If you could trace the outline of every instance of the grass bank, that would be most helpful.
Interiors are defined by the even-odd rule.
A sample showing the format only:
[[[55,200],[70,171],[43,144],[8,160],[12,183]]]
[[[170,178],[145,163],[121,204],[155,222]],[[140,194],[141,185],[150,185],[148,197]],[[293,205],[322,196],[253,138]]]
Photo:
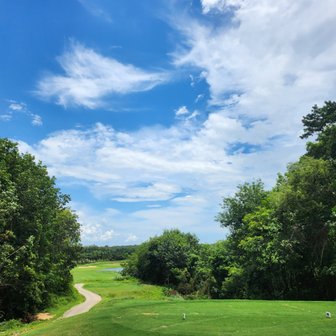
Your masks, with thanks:
[[[93,335],[102,336],[111,335],[124,336],[135,335],[139,336],[152,335],[224,335],[261,336],[265,335],[288,336],[305,335],[324,336],[335,335],[336,325],[336,302],[282,301],[206,300],[196,300],[190,301],[177,298],[168,298],[164,296],[162,288],[155,286],[143,285],[134,280],[121,280],[118,273],[106,269],[120,266],[115,263],[99,263],[78,267],[74,271],[75,283],[85,283],[85,288],[95,292],[102,296],[103,300],[89,312],[72,318],[49,321],[28,331],[23,335],[35,336],[39,335],[56,336],[76,335],[89,336]],[[325,317],[325,311],[330,311],[334,315],[330,320]],[[186,319],[181,318],[186,313]]]
[[[44,327],[45,324],[50,323],[62,316],[65,311],[69,309],[75,305],[80,303],[83,301],[83,297],[73,288],[72,292],[65,296],[53,297],[52,299],[51,306],[47,309],[41,312],[42,313],[48,315],[49,320],[38,320],[28,324],[23,323],[17,320],[13,320],[1,323],[0,324],[0,336],[15,336],[24,335],[29,331]]]

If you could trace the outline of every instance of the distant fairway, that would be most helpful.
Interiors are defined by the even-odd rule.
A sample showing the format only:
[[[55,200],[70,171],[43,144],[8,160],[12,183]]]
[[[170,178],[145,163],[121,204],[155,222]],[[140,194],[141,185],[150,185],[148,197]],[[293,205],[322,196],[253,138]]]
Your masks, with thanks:
[[[121,281],[116,280],[117,272],[103,271],[103,269],[111,267],[111,263],[100,263],[90,268],[76,268],[74,271],[75,283],[81,282],[87,284],[86,288],[99,294],[103,297],[103,301],[93,308],[90,312],[67,319],[50,321],[37,326],[35,330],[24,335],[81,335],[85,336],[98,335],[113,335],[117,336],[130,335],[253,335],[259,336],[264,335],[315,335],[336,335],[336,302],[262,301],[226,300],[198,300],[192,301],[165,298],[160,287],[138,284],[132,280]],[[325,311],[330,311],[334,316],[330,319],[325,318]],[[186,320],[182,319],[182,313],[186,313]]]

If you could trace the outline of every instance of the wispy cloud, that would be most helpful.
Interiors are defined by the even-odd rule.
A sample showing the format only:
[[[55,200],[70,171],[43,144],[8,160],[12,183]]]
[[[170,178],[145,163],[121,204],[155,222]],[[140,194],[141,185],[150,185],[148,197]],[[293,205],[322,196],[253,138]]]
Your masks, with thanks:
[[[185,197],[177,198],[166,207],[146,209],[124,213],[110,208],[103,209],[98,211],[92,208],[88,204],[76,203],[72,203],[71,207],[77,211],[81,225],[81,236],[83,245],[96,244],[103,245],[108,244],[112,245],[123,244],[138,243],[148,239],[148,237],[162,233],[163,229],[173,228],[177,228],[183,231],[190,231],[198,234],[202,234],[204,240],[208,240],[212,236],[220,237],[224,235],[223,230],[213,223],[213,209],[206,206],[206,202],[194,196],[190,197]]]
[[[169,80],[169,76],[166,72],[160,71],[150,71],[141,69],[129,64],[124,64],[112,58],[104,56],[91,49],[88,48],[79,43],[72,41],[69,48],[63,55],[58,58],[58,61],[64,71],[64,75],[49,74],[44,76],[38,83],[36,93],[40,97],[46,99],[55,99],[56,103],[65,107],[72,105],[83,106],[92,109],[102,105],[107,97],[114,94],[121,95],[150,90],[156,86],[164,83]]]
[[[137,241],[138,239],[138,237],[136,235],[132,234],[131,234],[127,237],[126,242],[128,242],[133,243]]]
[[[111,16],[107,13],[108,12],[101,7],[100,7],[96,0],[95,1],[89,0],[78,0],[79,3],[91,14],[96,17],[105,21],[109,23],[113,22]]]
[[[323,1],[323,5],[314,1],[297,1],[283,0],[275,2],[246,0],[242,1],[202,0],[203,12],[207,20],[201,20],[193,16],[172,17],[171,21],[184,37],[182,46],[175,54],[175,63],[177,67],[199,69],[209,86],[210,94],[209,105],[226,111],[226,115],[238,120],[263,120],[263,132],[286,135],[295,144],[301,128],[301,117],[308,112],[313,104],[321,104],[325,100],[336,98],[336,83],[334,79],[336,72],[336,61],[332,55],[336,55],[336,37],[333,32],[336,28],[336,8],[332,0]],[[226,19],[221,21],[223,14]]]
[[[212,11],[224,11],[225,9],[229,10],[231,6],[232,7],[238,7],[244,4],[244,0],[201,0],[202,9],[204,14],[207,14]]]
[[[0,116],[0,120],[7,122],[11,120],[12,119],[12,115],[10,114],[1,114]]]
[[[117,234],[130,231],[142,241],[151,235],[160,233],[164,228],[175,227],[205,235],[204,228],[206,222],[208,232],[221,232],[213,218],[219,210],[219,204],[221,197],[232,192],[238,183],[260,177],[270,186],[278,171],[283,171],[288,160],[294,160],[302,149],[302,145],[288,143],[286,138],[270,139],[264,124],[256,122],[249,128],[244,127],[240,121],[225,116],[225,111],[210,114],[207,120],[196,127],[187,122],[180,121],[171,127],[148,127],[132,132],[120,132],[107,125],[99,124],[88,130],[73,129],[52,134],[32,147],[20,142],[21,149],[32,153],[47,165],[51,174],[57,176],[61,184],[71,183],[90,192],[95,198],[125,203],[150,203],[148,208],[145,204],[142,210],[120,214],[110,213],[111,220],[105,222],[100,219],[90,220],[88,216],[81,215],[83,225],[96,231],[97,237],[112,229]],[[253,144],[263,150],[253,151],[239,150],[239,144]],[[165,202],[164,206],[152,207],[153,203]],[[239,142],[233,152],[232,147],[234,142]],[[285,156],[286,160],[278,159]],[[114,236],[120,241],[120,237]]]
[[[82,217],[82,222],[97,231],[97,237],[109,231],[111,236],[121,234],[125,242],[131,233],[141,241],[167,227],[176,227],[204,235],[206,231],[220,232],[213,219],[218,211],[221,198],[233,192],[237,184],[261,177],[269,187],[273,184],[277,173],[285,170],[288,162],[296,160],[304,151],[304,142],[299,139],[302,116],[310,111],[312,104],[320,104],[327,99],[336,99],[336,34],[336,8],[333,1],[327,0],[322,4],[315,1],[298,1],[280,0],[272,3],[267,0],[223,1],[207,1],[203,0],[203,16],[218,16],[218,20],[204,20],[194,17],[175,17],[171,21],[184,37],[183,46],[174,54],[175,66],[187,73],[196,73],[190,77],[192,85],[201,79],[207,82],[210,92],[209,104],[212,110],[203,121],[195,121],[197,127],[186,119],[197,112],[183,105],[176,109],[176,123],[166,127],[145,127],[132,132],[121,132],[107,125],[97,124],[88,130],[75,129],[58,132],[31,146],[21,143],[21,148],[30,151],[45,162],[62,183],[74,183],[90,191],[95,197],[120,202],[146,202],[142,209],[125,214],[106,211],[102,214],[86,213]],[[102,103],[105,97],[111,94],[123,94],[157,85],[167,80],[163,73],[155,73],[154,80],[148,80],[149,73],[133,66],[127,66],[75,43],[59,60],[66,74],[62,76],[49,75],[41,81],[49,90],[41,90],[43,97],[54,97],[63,105],[75,104],[92,108]],[[232,25],[220,21],[224,11],[232,20]],[[123,87],[117,79],[122,74],[126,80]]]
[[[43,125],[43,121],[41,116],[37,114],[32,113],[28,107],[27,104],[13,100],[8,100],[6,105],[6,113],[0,115],[0,120],[5,121],[7,122],[12,120],[15,115],[19,115],[19,114],[27,116],[31,120],[31,124],[34,126],[41,126]]]
[[[196,110],[194,111],[189,111],[187,107],[186,106],[182,106],[175,110],[175,115],[176,119],[187,121],[191,121],[198,117],[200,114],[200,112]]]
[[[42,126],[43,124],[43,122],[41,116],[35,114],[31,114],[32,121],[32,125],[37,126]]]
[[[9,109],[13,111],[21,111],[26,109],[26,104],[14,102],[13,102],[9,104]]]
[[[175,115],[178,116],[180,116],[185,115],[190,113],[186,106],[182,106],[180,107],[175,111]]]

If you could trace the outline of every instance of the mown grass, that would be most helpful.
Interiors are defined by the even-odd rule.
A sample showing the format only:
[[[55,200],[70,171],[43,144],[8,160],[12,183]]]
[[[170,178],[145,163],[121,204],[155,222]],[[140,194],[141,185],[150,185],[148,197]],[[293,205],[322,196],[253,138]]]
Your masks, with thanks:
[[[336,302],[280,301],[209,300],[184,300],[165,297],[161,288],[156,286],[142,285],[135,280],[121,280],[117,272],[104,272],[103,268],[110,268],[119,265],[108,263],[99,263],[90,268],[75,268],[74,273],[75,283],[86,283],[85,287],[101,295],[104,299],[89,312],[75,317],[47,322],[24,334],[32,336],[37,335],[57,336],[76,335],[89,336],[93,335],[102,336],[110,335],[123,336],[135,335],[139,336],[150,335],[226,335],[259,336],[268,335],[291,336],[302,335],[327,336],[335,335],[336,325],[336,318],[326,319],[325,314],[326,310],[336,315]],[[185,312],[186,319],[181,318]]]
[[[163,299],[164,297],[162,288],[158,286],[144,285],[139,283],[133,279],[125,280],[121,281],[121,277],[119,273],[105,270],[109,268],[116,268],[120,267],[120,262],[105,263],[99,263],[83,265],[74,269],[73,274],[75,283],[84,283],[86,289],[90,290],[102,296],[103,302],[111,298],[118,299]]]

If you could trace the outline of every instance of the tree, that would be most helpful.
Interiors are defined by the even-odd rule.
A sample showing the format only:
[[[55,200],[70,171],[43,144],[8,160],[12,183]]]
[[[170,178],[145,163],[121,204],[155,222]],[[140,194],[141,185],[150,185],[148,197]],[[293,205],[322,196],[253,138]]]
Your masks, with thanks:
[[[263,183],[260,179],[255,182],[242,184],[238,186],[238,190],[233,197],[227,197],[223,199],[222,208],[222,212],[219,213],[216,219],[222,227],[226,227],[230,229],[230,233],[233,235],[239,234],[239,233],[244,227],[243,219],[245,215],[253,211],[261,204],[262,200],[266,197],[267,193],[264,189]]]
[[[302,138],[316,135],[316,141],[307,143],[307,153],[296,162],[289,165],[286,173],[279,176],[275,187],[269,192],[264,192],[261,181],[256,185],[245,184],[239,187],[234,197],[224,198],[222,211],[217,218],[221,225],[230,229],[230,234],[227,240],[228,254],[224,264],[228,274],[221,275],[223,280],[221,294],[225,297],[315,299],[336,299],[336,168],[336,102],[326,102],[322,108],[314,106],[311,113],[303,118],[304,131]]]
[[[294,253],[298,256],[295,264],[291,265],[297,287],[297,294],[311,298],[336,298],[335,283],[336,278],[322,276],[324,270],[334,268],[336,248],[335,241],[335,221],[334,210],[336,203],[336,173],[332,163],[322,159],[316,159],[309,156],[302,156],[299,161],[290,165],[283,181],[278,190],[279,194],[279,202],[276,211],[276,215],[282,226],[283,231],[294,248]],[[328,291],[325,289],[328,284]]]
[[[241,249],[239,245],[241,239],[245,238],[247,227],[243,220],[246,215],[256,210],[260,206],[268,193],[264,190],[264,186],[261,180],[256,181],[251,183],[245,183],[238,186],[237,191],[233,197],[227,197],[223,199],[222,210],[216,218],[222,227],[226,227],[230,229],[229,249],[233,259],[237,259],[241,254]]]
[[[324,106],[320,108],[316,105],[313,106],[311,113],[307,114],[302,120],[304,127],[304,132],[301,138],[307,138],[313,135],[317,135],[317,142],[307,142],[307,154],[316,158],[322,158],[328,160],[336,160],[336,102],[327,101]]]
[[[198,243],[198,239],[193,235],[189,233],[183,233],[178,230],[174,229],[172,230],[165,230],[162,235],[151,238],[146,242],[140,245],[134,254],[130,258],[126,264],[124,271],[125,273],[136,277],[146,282],[176,288],[185,295],[195,290],[192,285],[193,279],[200,264],[200,247]]]
[[[70,199],[67,195],[62,194],[55,185],[55,179],[50,177],[45,166],[40,162],[36,163],[34,157],[28,154],[20,154],[16,144],[6,139],[0,139],[0,265],[0,311],[5,312],[5,318],[26,317],[49,304],[52,294],[66,293],[69,289],[71,278],[70,270],[74,265],[79,249],[79,225],[76,217],[67,206]]]
[[[228,239],[223,241],[219,241],[212,245],[210,251],[209,250],[210,257],[209,263],[211,271],[211,274],[214,280],[212,286],[210,294],[212,298],[222,298],[226,293],[223,296],[223,282],[226,281],[229,276],[230,268],[232,265],[230,258],[229,245]]]
[[[320,108],[316,104],[312,108],[311,113],[310,113],[303,117],[302,121],[304,128],[304,132],[301,138],[307,138],[315,134],[319,135],[325,132],[328,128],[336,126],[336,102],[326,101],[324,106]]]

